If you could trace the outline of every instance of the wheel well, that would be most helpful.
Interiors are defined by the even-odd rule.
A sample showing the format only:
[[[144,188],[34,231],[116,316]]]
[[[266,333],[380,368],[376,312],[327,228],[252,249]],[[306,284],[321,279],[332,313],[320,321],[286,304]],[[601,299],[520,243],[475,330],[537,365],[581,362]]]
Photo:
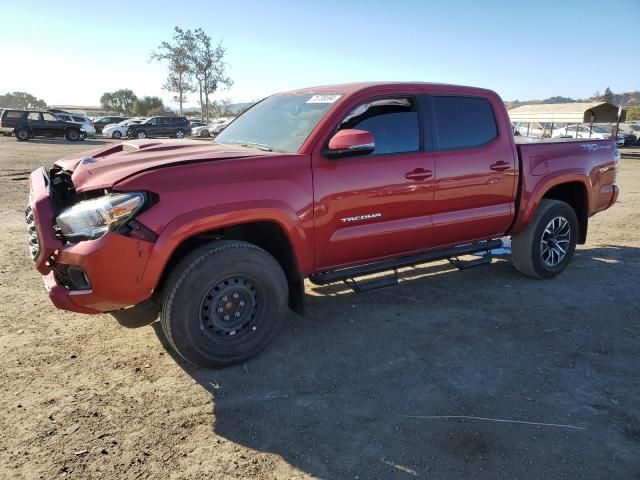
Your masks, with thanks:
[[[570,205],[574,210],[578,219],[579,231],[577,242],[579,244],[584,244],[586,241],[588,227],[587,196],[586,190],[583,184],[579,182],[571,182],[558,185],[546,192],[542,198],[562,201]]]
[[[265,221],[242,224],[204,232],[190,237],[182,242],[174,251],[165,266],[155,291],[161,292],[170,273],[183,258],[196,248],[204,244],[217,240],[239,240],[254,244],[271,254],[282,267],[286,275],[289,289],[289,307],[298,314],[304,314],[304,279],[299,271],[295,255],[288,238],[280,226],[273,222]]]

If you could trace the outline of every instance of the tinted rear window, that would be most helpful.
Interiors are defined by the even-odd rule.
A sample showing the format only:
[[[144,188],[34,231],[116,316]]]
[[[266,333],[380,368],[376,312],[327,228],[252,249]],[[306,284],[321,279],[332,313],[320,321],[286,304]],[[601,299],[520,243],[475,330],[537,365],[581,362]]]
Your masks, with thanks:
[[[486,144],[497,137],[497,130],[495,116],[490,102],[486,98],[453,96],[434,96],[433,99],[436,118],[436,122],[439,147],[442,150],[475,147]]]
[[[5,118],[23,118],[25,112],[15,111],[6,111],[5,114]]]

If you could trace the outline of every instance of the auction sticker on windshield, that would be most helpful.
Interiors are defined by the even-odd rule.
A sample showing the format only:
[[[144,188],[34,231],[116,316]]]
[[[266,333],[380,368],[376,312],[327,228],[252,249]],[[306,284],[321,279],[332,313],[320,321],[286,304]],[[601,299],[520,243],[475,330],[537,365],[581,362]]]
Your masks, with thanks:
[[[333,103],[337,101],[343,95],[335,94],[326,94],[322,95],[314,95],[305,102],[306,103]]]

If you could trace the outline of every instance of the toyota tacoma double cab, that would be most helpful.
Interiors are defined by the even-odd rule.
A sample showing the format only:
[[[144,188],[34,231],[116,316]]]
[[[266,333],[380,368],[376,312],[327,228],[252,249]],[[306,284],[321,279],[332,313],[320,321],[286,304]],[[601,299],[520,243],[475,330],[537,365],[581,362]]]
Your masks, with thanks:
[[[80,124],[61,120],[53,113],[34,110],[27,110],[7,109],[0,112],[0,133],[13,134],[18,141],[27,141],[33,138],[41,136],[48,137],[63,137],[70,141],[78,141],[86,139],[86,132]]]
[[[31,174],[27,219],[31,255],[54,304],[61,309],[90,314],[109,312],[128,327],[150,324],[159,316],[167,341],[185,360],[204,367],[217,367],[244,361],[265,349],[283,325],[288,309],[303,312],[305,278],[318,285],[343,281],[358,291],[396,283],[393,272],[400,267],[449,258],[461,266],[460,255],[490,251],[501,245],[503,236],[511,236],[514,268],[532,278],[549,279],[564,271],[577,245],[586,242],[589,217],[610,207],[618,197],[616,182],[619,153],[612,140],[549,140],[533,143],[516,143],[505,106],[497,94],[485,89],[429,83],[365,83],[309,88],[273,95],[257,103],[225,128],[213,142],[138,140],[107,146],[57,161],[51,170],[38,169]]]

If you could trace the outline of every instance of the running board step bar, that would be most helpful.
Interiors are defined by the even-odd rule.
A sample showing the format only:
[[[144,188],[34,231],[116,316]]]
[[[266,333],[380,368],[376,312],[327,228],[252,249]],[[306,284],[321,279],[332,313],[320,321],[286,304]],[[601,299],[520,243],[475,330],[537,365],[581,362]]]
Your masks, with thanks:
[[[359,285],[359,291],[365,290],[368,283],[373,281],[372,288],[379,288],[397,283],[397,278],[394,274],[391,279],[387,277],[356,283],[355,278],[393,270],[400,268],[441,260],[452,259],[452,263],[461,269],[488,263],[492,260],[490,250],[504,246],[502,240],[496,239],[464,245],[410,255],[368,264],[324,272],[308,277],[314,285],[325,285],[341,281],[347,281],[348,286]],[[465,261],[460,261],[456,257],[481,252],[487,252],[486,256],[477,260]]]
[[[448,258],[449,262],[460,270],[464,270],[478,266],[492,263],[493,258],[490,252],[476,259],[472,260],[461,260],[456,257]]]

